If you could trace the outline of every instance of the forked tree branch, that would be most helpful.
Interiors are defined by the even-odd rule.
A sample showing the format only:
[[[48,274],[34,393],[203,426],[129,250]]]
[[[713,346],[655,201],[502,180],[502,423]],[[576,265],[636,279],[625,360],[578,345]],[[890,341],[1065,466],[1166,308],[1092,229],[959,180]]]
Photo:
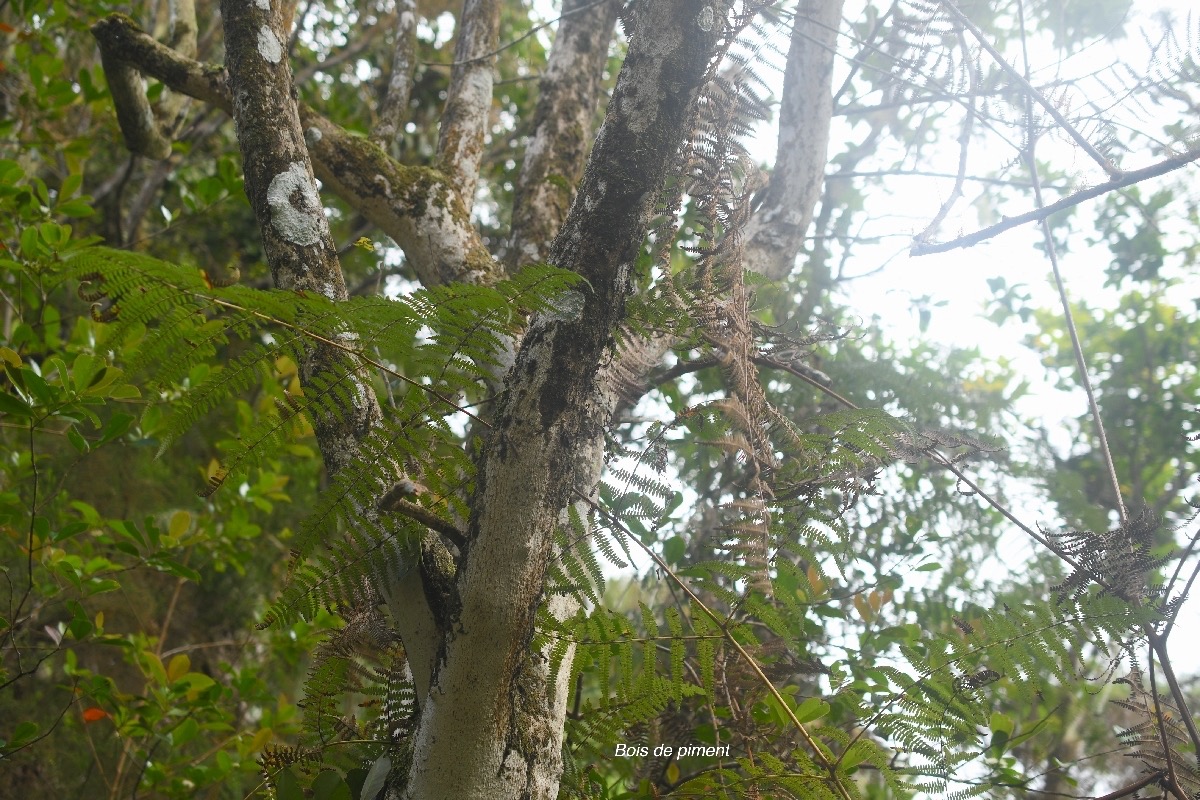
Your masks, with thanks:
[[[433,169],[401,165],[376,146],[349,133],[305,104],[299,104],[300,119],[316,175],[350,206],[391,237],[405,253],[420,281],[430,286],[457,281],[492,283],[501,272],[471,224],[468,205],[443,174]],[[168,87],[232,113],[232,103],[224,68],[189,60],[144,32],[128,16],[113,14],[93,24],[92,31],[99,44],[106,70],[111,66],[119,76],[133,76],[140,89],[140,74],[159,79]],[[119,117],[134,113],[145,104],[144,90],[139,93],[113,94]]]
[[[406,797],[552,798],[558,795],[566,695],[549,684],[548,664],[529,646],[543,598],[550,558],[567,506],[594,490],[602,463],[613,394],[596,376],[635,284],[635,266],[661,190],[695,112],[695,102],[724,29],[728,5],[713,3],[704,16],[690,0],[664,0],[638,5],[628,52],[574,203],[550,253],[549,262],[582,275],[586,282],[553,313],[534,315],[494,415],[493,428],[478,469],[468,534],[468,553],[458,577],[461,629],[445,638],[430,702],[422,706]]]

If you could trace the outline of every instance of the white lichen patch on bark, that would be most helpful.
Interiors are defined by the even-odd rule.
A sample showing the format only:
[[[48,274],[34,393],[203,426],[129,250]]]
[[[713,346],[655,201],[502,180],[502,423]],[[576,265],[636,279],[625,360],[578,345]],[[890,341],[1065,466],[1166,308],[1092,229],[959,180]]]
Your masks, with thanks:
[[[582,199],[584,209],[590,212],[602,201],[607,189],[606,181],[600,180],[596,185],[594,192],[587,193]]]
[[[469,108],[490,108],[493,85],[492,74],[481,71],[474,71],[464,78],[460,91],[460,96],[464,105]],[[462,169],[465,175],[477,173],[482,156],[482,144],[467,136],[457,136],[453,141],[453,150],[444,154],[446,162]],[[472,187],[475,181],[470,181]]]
[[[585,298],[583,292],[577,289],[572,289],[563,293],[553,301],[553,310],[547,313],[547,319],[554,321],[573,321],[581,319],[585,303]]]
[[[255,6],[261,10],[266,11],[270,11],[270,0],[255,0]]]
[[[288,170],[275,176],[268,187],[267,198],[271,214],[271,222],[276,231],[283,239],[297,245],[308,246],[317,244],[321,238],[323,218],[319,196],[302,162],[292,162]]]
[[[444,264],[462,265],[467,259],[470,243],[467,233],[450,209],[444,203],[430,202],[424,214],[419,220],[418,232],[426,238],[423,245],[427,250],[423,257],[430,261],[440,261]],[[480,272],[473,270],[463,272],[457,276],[457,280],[471,284],[477,283],[483,276]],[[436,197],[435,190],[431,189],[430,196]]]
[[[664,78],[664,68],[669,55],[680,49],[684,33],[679,25],[663,29],[657,32],[653,47],[643,68],[636,74],[622,73],[614,97],[618,99],[618,110],[625,118],[629,133],[640,134],[659,125],[660,113],[673,89],[669,88],[670,81]],[[629,86],[621,87],[620,81],[628,82]]]
[[[323,135],[320,129],[314,126],[313,126],[306,129],[304,134],[306,143],[311,148],[321,141]]]
[[[283,54],[283,49],[279,40],[270,27],[266,25],[262,25],[257,32],[257,45],[258,51],[263,58],[270,63],[275,64],[279,63]]]

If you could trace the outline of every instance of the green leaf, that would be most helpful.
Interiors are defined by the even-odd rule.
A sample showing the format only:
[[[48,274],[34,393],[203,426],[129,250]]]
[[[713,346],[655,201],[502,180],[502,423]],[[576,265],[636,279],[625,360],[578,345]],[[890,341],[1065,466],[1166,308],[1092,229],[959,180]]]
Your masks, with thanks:
[[[28,417],[32,416],[30,407],[25,401],[6,392],[0,392],[0,413],[23,417]]]
[[[276,791],[276,800],[304,800],[304,794],[296,777],[290,768],[284,768],[274,775],[274,779]]]
[[[146,539],[135,523],[124,520],[113,520],[110,523],[114,530],[133,540],[142,547],[147,547]]]
[[[361,797],[363,787],[368,771],[366,768],[358,767],[348,771],[345,779],[351,793],[351,798],[357,798]]]
[[[36,735],[39,729],[38,723],[31,721],[25,721],[18,724],[13,731],[11,737],[6,745],[7,749],[14,749],[20,747],[33,739]]]
[[[871,742],[858,741],[847,750],[841,759],[841,767],[848,772],[853,771],[869,754],[872,748]]]
[[[96,213],[94,208],[90,202],[80,199],[73,199],[58,205],[57,212],[62,215],[71,218],[84,218],[92,216]]]
[[[77,193],[82,186],[83,178],[82,174],[78,173],[71,173],[62,182],[58,195],[58,199],[63,200],[68,199]]]
[[[208,676],[199,672],[188,672],[180,677],[176,683],[179,685],[186,686],[189,693],[200,693],[216,685],[216,682]]]
[[[831,708],[829,704],[818,698],[811,697],[804,700],[795,711],[796,716],[800,723],[806,723],[824,716],[830,712]]]
[[[21,254],[25,259],[34,260],[46,254],[40,242],[37,229],[32,227],[24,229],[19,237]]]
[[[130,428],[135,420],[135,416],[120,412],[116,412],[108,421],[101,432],[101,436],[97,444],[104,444],[114,440],[124,435]]]
[[[352,800],[351,790],[349,786],[338,773],[332,770],[323,770],[312,783],[313,800]]]
[[[69,238],[71,229],[70,226],[64,226],[51,222],[44,222],[39,227],[39,233],[42,239],[53,248],[57,249],[59,245],[65,243]]]
[[[91,448],[87,441],[77,429],[75,425],[71,425],[67,430],[66,435],[69,442],[79,453],[84,454],[88,453]]]
[[[179,562],[164,556],[159,555],[149,561],[151,565],[161,570],[185,579],[195,582],[199,582],[201,578],[200,574],[195,570]]]
[[[168,523],[168,534],[177,540],[183,536],[189,529],[191,524],[191,515],[188,511],[179,510],[172,515]]]
[[[166,667],[166,672],[168,680],[173,683],[181,678],[189,672],[190,668],[190,657],[184,653],[174,655]]]
[[[15,185],[25,174],[18,162],[8,159],[0,159],[0,185]]]
[[[68,601],[68,605],[73,615],[71,620],[67,624],[67,630],[77,641],[81,641],[91,634],[94,629],[92,621],[80,603],[76,601]]]
[[[374,800],[382,791],[391,768],[391,759],[385,755],[377,759],[372,765],[364,782],[359,800]]]
[[[89,529],[90,526],[85,522],[76,521],[67,524],[57,531],[51,534],[51,541],[57,543],[70,538]]]
[[[686,551],[686,541],[681,537],[675,536],[666,540],[663,545],[663,558],[670,564],[679,564],[684,558]]]
[[[105,593],[117,590],[121,588],[120,583],[113,579],[93,579],[85,585],[86,592],[88,596]]]
[[[183,745],[194,739],[200,732],[200,725],[195,719],[189,717],[182,722],[171,734],[171,741],[174,746],[178,747]]]

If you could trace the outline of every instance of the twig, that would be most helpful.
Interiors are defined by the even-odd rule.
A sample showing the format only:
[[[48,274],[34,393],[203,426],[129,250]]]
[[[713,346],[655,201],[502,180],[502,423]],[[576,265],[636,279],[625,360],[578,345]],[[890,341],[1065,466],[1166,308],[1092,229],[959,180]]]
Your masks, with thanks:
[[[959,137],[959,162],[954,187],[924,231],[916,237],[916,241],[925,241],[934,236],[954,205],[963,195],[963,187],[967,171],[969,150],[977,114],[977,98],[976,91],[979,81],[978,69],[972,64],[968,69],[970,88],[967,112],[962,124]],[[965,38],[960,30],[958,39],[963,52],[968,51]]]
[[[1163,770],[1157,770],[1133,783],[1115,791],[1096,798],[1093,800],[1116,800],[1136,793],[1140,790],[1151,785],[1160,780],[1164,775]]]
[[[1042,217],[1041,223],[1045,252],[1050,263],[1055,284],[1063,311],[1064,319],[1071,341],[1080,383],[1086,394],[1092,419],[1098,436],[1099,446],[1115,496],[1119,516],[1122,526],[1128,522],[1128,516],[1107,438],[1106,431],[1089,374],[1084,353],[1066,291],[1051,230],[1046,217]],[[1025,151],[1036,205],[1040,208],[1044,205],[1039,172],[1036,161],[1037,132],[1034,127],[1031,102],[1038,97],[1030,85],[1026,97],[1027,141]],[[1025,73],[1029,74],[1030,68],[1025,36],[1023,5],[1020,5],[1021,21],[1021,39]]]
[[[1119,177],[1074,193],[1055,202],[1014,217],[1004,217],[1000,222],[947,242],[937,243],[914,242],[909,251],[910,256],[919,256],[950,251],[956,249],[970,247],[992,238],[1000,233],[1027,223],[1043,220],[1055,213],[1108,193],[1179,169],[1200,159],[1200,147],[1168,158],[1139,170],[1124,172]]]
[[[1173,698],[1177,705],[1182,721],[1188,732],[1194,752],[1200,752],[1200,732],[1197,728],[1195,720],[1189,711],[1185,696],[1176,676],[1166,648],[1166,643],[1163,637],[1149,630],[1148,635],[1150,644],[1157,656]],[[1168,742],[1164,739],[1164,747],[1168,747]]]
[[[426,61],[419,62],[424,66],[447,67],[465,66],[491,58],[529,38],[542,30],[567,17],[584,11],[594,6],[613,1],[614,0],[593,0],[593,1],[560,15],[560,16],[535,26],[521,36],[502,45],[484,54],[465,59],[448,62]]]
[[[466,549],[467,541],[465,534],[453,525],[428,509],[407,500],[398,498],[385,497],[379,504],[379,510],[385,512],[395,512],[419,522],[447,539],[462,551]]]
[[[1176,772],[1171,745],[1166,729],[1165,716],[1157,686],[1155,663],[1156,652],[1153,641],[1148,641],[1149,656],[1149,676],[1153,706],[1151,711],[1162,747],[1166,768],[1166,778],[1171,787],[1171,791],[1177,795],[1180,800],[1188,800],[1185,794],[1181,792]],[[1167,667],[1164,662],[1164,674]]]
[[[171,597],[160,631],[158,643],[156,649],[156,654],[160,659],[163,657],[162,648],[167,637],[177,603],[187,579],[181,577],[177,579],[176,585]]]
[[[1184,552],[1180,557],[1174,573],[1166,585],[1168,594],[1177,579],[1182,567],[1200,540],[1200,530],[1193,536]],[[1164,640],[1169,636],[1173,628],[1179,612],[1183,605],[1182,601],[1173,608],[1167,623],[1162,630],[1161,636]],[[1200,571],[1200,562],[1197,562],[1181,593],[1181,597],[1188,597]]]

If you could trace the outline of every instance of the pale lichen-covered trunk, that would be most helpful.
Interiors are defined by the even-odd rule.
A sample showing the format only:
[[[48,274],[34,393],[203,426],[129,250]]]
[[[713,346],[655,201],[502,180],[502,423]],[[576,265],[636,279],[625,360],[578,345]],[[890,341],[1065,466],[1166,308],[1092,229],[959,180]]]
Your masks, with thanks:
[[[459,569],[460,616],[446,633],[431,689],[422,707],[410,780],[405,792],[407,798],[556,798],[561,766],[563,697],[550,698],[544,659],[530,647],[556,528],[575,491],[591,493],[603,461],[603,432],[611,414],[614,393],[596,379],[601,365],[612,353],[612,338],[634,284],[634,265],[669,166],[673,164],[723,28],[697,24],[705,4],[674,0],[652,3],[638,10],[628,54],[575,201],[549,255],[550,263],[579,272],[588,282],[558,314],[535,316],[522,343],[499,406],[478,475],[466,552]]]

